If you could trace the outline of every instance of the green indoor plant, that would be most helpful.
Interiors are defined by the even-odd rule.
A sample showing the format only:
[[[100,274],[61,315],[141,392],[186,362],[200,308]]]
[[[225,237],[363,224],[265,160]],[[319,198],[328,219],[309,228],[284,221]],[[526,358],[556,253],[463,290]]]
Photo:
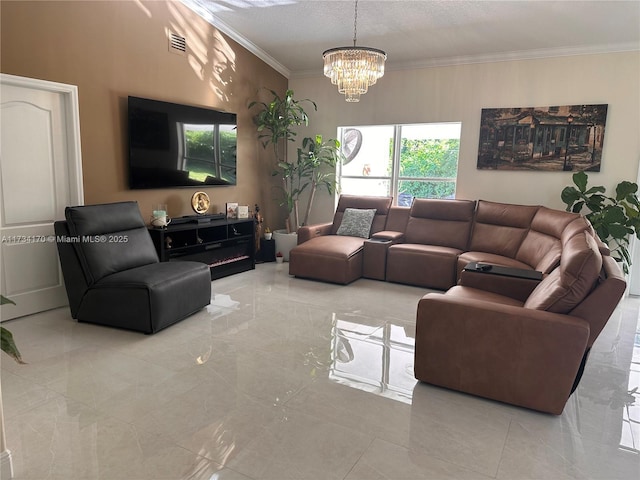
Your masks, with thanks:
[[[309,187],[308,198],[301,224],[297,216],[297,203],[295,207],[297,226],[307,225],[318,188],[324,188],[331,195],[336,187],[335,168],[337,163],[344,158],[338,140],[334,139],[323,140],[322,135],[316,135],[315,138],[305,137],[302,143],[302,148],[298,148],[298,168],[300,179],[298,186],[298,195]]]
[[[341,157],[340,143],[333,139],[324,141],[321,135],[304,138],[294,160],[288,160],[286,148],[289,142],[295,142],[297,134],[294,127],[309,125],[309,119],[304,107],[306,103],[317,110],[317,104],[309,99],[295,100],[293,90],[287,90],[282,98],[276,92],[269,90],[273,97],[269,103],[254,101],[249,104],[249,108],[260,107],[254,119],[258,132],[258,137],[264,148],[272,146],[276,164],[273,174],[281,176],[281,200],[280,205],[286,207],[287,217],[287,232],[296,232],[299,227],[307,223],[317,189],[324,187],[332,194],[335,184],[334,167]],[[302,222],[300,222],[299,202],[301,194],[308,189],[309,195]]]
[[[640,202],[637,195],[638,185],[632,182],[624,181],[617,184],[614,197],[606,196],[606,187],[600,186],[587,187],[588,177],[585,172],[578,172],[573,175],[574,186],[565,187],[561,194],[562,201],[568,206],[565,210],[580,214],[585,207],[588,211],[583,215],[589,220],[600,239],[610,247],[612,256],[617,261],[621,263],[625,274],[627,274],[631,265],[631,256],[628,249],[631,235],[635,235],[640,240]]]
[[[0,326],[0,330],[1,348],[4,352],[11,356],[17,362],[22,364],[25,363],[22,359],[21,355],[16,345],[11,332],[3,327]],[[15,302],[1,295],[0,296],[0,305],[11,304],[15,305]]]
[[[254,119],[257,126],[258,137],[265,149],[270,145],[273,149],[276,167],[272,174],[281,176],[282,183],[281,187],[282,199],[280,205],[285,207],[287,212],[287,232],[295,231],[292,216],[298,195],[294,183],[297,175],[296,164],[288,161],[287,156],[287,144],[296,140],[297,133],[294,128],[302,125],[307,126],[309,121],[308,116],[304,108],[304,103],[309,104],[317,111],[317,105],[309,99],[299,100],[294,99],[294,92],[288,89],[282,98],[274,90],[269,90],[273,97],[269,103],[255,101],[250,103],[247,108],[260,107]]]

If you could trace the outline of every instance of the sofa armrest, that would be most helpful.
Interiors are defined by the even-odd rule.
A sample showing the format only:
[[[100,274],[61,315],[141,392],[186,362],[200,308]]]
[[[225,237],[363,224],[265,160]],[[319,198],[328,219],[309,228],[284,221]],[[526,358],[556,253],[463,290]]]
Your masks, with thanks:
[[[372,235],[371,238],[365,241],[363,247],[363,277],[378,280],[386,280],[386,272],[387,254],[389,246],[397,243],[401,243],[404,239],[404,233],[396,231],[380,231]]]
[[[371,240],[378,241],[391,241],[393,244],[398,243],[402,243],[404,240],[404,232],[392,231],[381,231],[376,233],[371,236]]]
[[[318,236],[329,235],[331,232],[333,226],[332,222],[326,223],[313,225],[300,227],[298,230],[298,245],[303,243],[313,238]]]
[[[73,239],[70,234],[66,221],[56,221],[54,224],[54,229],[56,236],[56,242],[59,258],[72,318],[77,319],[78,311],[84,296],[89,287],[89,282],[82,268],[82,265],[73,246]]]
[[[394,243],[390,239],[373,237],[373,238],[366,240],[363,245],[363,277],[378,280],[385,280],[386,276],[386,269],[387,253],[388,247]]]
[[[499,294],[518,300],[524,303],[531,293],[541,281],[542,277],[541,272],[503,267],[494,265],[490,265],[491,269],[486,271],[482,269],[485,264],[480,264],[475,262],[471,262],[462,270],[458,284],[467,287],[471,287],[476,289]]]
[[[452,295],[430,293],[420,300],[417,313],[415,357],[415,377],[422,381],[508,403],[555,414],[561,413],[568,398],[585,352],[589,335],[589,324],[580,318],[521,307],[459,297]]]

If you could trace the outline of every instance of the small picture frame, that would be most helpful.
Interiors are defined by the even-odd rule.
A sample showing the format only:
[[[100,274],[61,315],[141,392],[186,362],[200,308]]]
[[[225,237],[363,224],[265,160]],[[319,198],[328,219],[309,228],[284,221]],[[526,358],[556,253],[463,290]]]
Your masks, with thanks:
[[[249,217],[249,207],[245,205],[241,205],[237,207],[237,218],[240,219],[248,219]]]
[[[238,203],[234,202],[230,202],[232,203],[226,203],[226,218],[229,219],[237,219],[238,217]]]

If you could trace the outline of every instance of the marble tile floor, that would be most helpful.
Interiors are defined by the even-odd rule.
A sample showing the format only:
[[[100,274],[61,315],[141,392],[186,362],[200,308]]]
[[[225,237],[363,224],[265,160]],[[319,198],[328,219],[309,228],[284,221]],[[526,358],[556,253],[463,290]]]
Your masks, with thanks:
[[[18,365],[3,354],[1,375],[7,442],[12,455],[16,480],[178,480],[276,480],[551,479],[640,479],[640,348],[639,299],[628,297],[618,308],[595,345],[581,384],[559,417],[539,413],[417,383],[412,374],[415,308],[425,289],[361,279],[346,287],[291,278],[286,265],[264,264],[251,271],[213,282],[212,306],[153,336],[74,322],[66,307],[2,324],[12,330],[28,365]]]

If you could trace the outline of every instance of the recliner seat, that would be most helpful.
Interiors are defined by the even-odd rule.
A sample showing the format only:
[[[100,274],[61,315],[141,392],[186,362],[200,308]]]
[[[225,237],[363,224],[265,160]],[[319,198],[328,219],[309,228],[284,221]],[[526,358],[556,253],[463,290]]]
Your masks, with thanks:
[[[104,325],[149,333],[154,333],[187,317],[209,304],[211,296],[211,282],[208,265],[196,262],[160,262],[146,226],[141,216],[136,202],[121,202],[108,204],[70,207],[65,208],[66,221],[55,222],[54,226],[58,241],[57,245],[72,316],[79,321]]]
[[[410,210],[403,242],[392,245],[388,248],[386,279],[389,281],[433,288],[446,289],[456,282],[456,269],[458,257],[465,251],[471,231],[475,207],[475,201],[459,200],[415,199]]]

